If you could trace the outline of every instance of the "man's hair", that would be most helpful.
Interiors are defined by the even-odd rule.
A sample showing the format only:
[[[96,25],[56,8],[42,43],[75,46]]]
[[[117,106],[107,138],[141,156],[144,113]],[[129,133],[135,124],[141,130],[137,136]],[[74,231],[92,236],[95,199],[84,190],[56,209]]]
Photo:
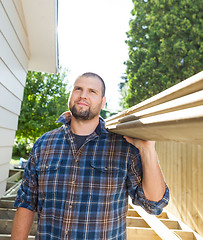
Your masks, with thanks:
[[[87,72],[83,74],[79,77],[93,77],[97,78],[101,81],[102,85],[102,97],[106,96],[105,95],[105,91],[106,89],[104,81],[99,75],[91,72]]]

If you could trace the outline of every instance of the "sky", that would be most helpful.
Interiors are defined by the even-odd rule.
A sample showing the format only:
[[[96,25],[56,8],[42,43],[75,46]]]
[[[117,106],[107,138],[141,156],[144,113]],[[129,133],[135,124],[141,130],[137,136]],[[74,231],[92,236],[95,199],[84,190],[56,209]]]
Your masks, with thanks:
[[[126,67],[123,63],[128,59],[128,47],[125,41],[127,38],[126,33],[129,29],[129,21],[131,17],[130,13],[133,8],[132,0],[59,0],[58,30],[59,44],[59,64],[68,69],[68,82],[71,87],[76,78],[85,72],[93,72],[99,74],[104,79],[106,86],[107,108],[108,109],[115,112],[121,110],[119,106],[120,93],[118,84],[122,81],[121,77],[125,72]]]

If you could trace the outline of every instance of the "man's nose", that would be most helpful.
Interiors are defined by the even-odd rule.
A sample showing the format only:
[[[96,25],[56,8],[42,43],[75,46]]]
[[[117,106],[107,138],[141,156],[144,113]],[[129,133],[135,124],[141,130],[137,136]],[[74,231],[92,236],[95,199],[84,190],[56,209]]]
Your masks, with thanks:
[[[87,92],[88,91],[84,90],[82,91],[81,92],[80,97],[83,98],[85,98],[86,100],[87,96]]]

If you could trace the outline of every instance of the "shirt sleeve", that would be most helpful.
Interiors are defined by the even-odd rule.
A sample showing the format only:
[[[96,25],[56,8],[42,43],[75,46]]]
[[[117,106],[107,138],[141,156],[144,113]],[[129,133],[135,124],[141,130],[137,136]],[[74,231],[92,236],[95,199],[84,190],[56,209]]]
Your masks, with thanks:
[[[38,197],[37,190],[37,180],[36,178],[34,168],[35,170],[34,154],[34,150],[32,150],[29,157],[28,162],[24,171],[23,177],[22,179],[22,183],[17,193],[17,195],[16,199],[14,203],[14,207],[21,207],[26,208],[32,211],[36,211],[37,207],[37,195]]]
[[[151,214],[158,215],[162,212],[164,207],[168,204],[169,200],[169,190],[167,185],[165,183],[165,192],[163,198],[158,202],[148,200],[145,196],[144,193],[142,186],[142,167],[140,154],[136,154],[136,158],[133,158],[132,162],[130,164],[128,171],[127,181],[128,191],[129,194],[132,199],[132,203],[136,205],[138,205],[144,208],[147,212]]]

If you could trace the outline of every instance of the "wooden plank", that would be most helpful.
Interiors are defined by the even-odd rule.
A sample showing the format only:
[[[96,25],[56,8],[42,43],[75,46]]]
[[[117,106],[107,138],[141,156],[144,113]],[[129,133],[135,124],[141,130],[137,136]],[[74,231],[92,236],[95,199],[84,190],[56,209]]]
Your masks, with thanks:
[[[10,209],[4,208],[0,208],[0,219],[13,220],[16,212],[16,209]],[[37,213],[35,213],[35,221],[37,221]]]
[[[149,226],[145,221],[145,220],[139,217],[129,217],[128,215],[126,219],[127,223],[127,227],[139,227],[146,228],[150,228]]]
[[[197,221],[198,230],[197,228],[198,233],[202,235],[203,236],[203,203],[203,170],[203,146],[201,145],[202,146],[198,146],[198,152],[197,150],[198,158],[198,195],[197,210],[198,214],[197,216],[198,222]]]
[[[191,182],[192,200],[191,198],[192,206],[190,212],[192,219],[194,228],[192,228],[196,231],[198,231],[198,219],[199,211],[197,207],[198,205],[198,174],[202,174],[201,173],[198,168],[198,146],[193,144],[192,146],[191,144],[192,157],[191,176]]]
[[[0,240],[10,240],[11,239],[11,235],[9,234],[0,234]],[[28,240],[34,240],[35,238],[35,236],[30,236],[29,235]]]
[[[174,233],[178,235],[181,239],[186,240],[195,240],[196,239],[193,233],[188,231],[175,230]]]
[[[186,96],[175,99],[159,105],[154,106],[150,108],[144,109],[146,110],[137,111],[134,113],[120,119],[119,118],[119,123],[122,123],[131,121],[146,117],[154,116],[160,114],[167,113],[179,110],[181,110],[197,106],[199,106],[203,105],[203,90],[200,90],[200,91],[190,94]]]
[[[8,67],[13,74],[24,87],[25,85],[27,69],[23,67],[16,56],[17,46],[16,47],[13,51],[10,47],[10,42],[8,43],[6,39],[2,34],[0,31],[0,45],[2,50],[1,53],[1,58]]]
[[[6,187],[6,191],[15,185],[15,183],[13,182],[7,182]]]
[[[182,158],[180,159],[182,159],[181,166],[182,171],[181,176],[181,197],[182,201],[180,207],[181,205],[181,220],[182,220],[187,217],[187,213],[186,206],[187,208],[186,201],[186,182],[187,174],[187,170],[186,166],[187,168],[186,156],[187,152],[186,149],[185,144],[181,144],[181,154]]]
[[[9,17],[10,22],[14,30],[15,31],[18,38],[27,56],[31,55],[29,54],[28,41],[27,36],[24,28],[23,27],[21,20],[19,16],[16,8],[13,2],[14,1],[2,0],[1,0],[2,4],[3,5],[6,12]]]
[[[130,121],[130,122],[107,126],[108,130],[115,133],[145,140],[177,141],[184,142],[203,143],[203,106],[200,106],[187,109],[175,111],[171,113],[167,113],[158,115],[152,117],[148,117],[134,121]]]
[[[134,208],[130,205],[128,205],[128,209],[132,209]]]
[[[176,197],[177,200],[175,205],[176,207],[175,211],[176,215],[180,220],[181,218],[181,205],[180,207],[182,200],[182,196],[181,192],[182,192],[181,188],[182,184],[182,176],[181,178],[182,172],[182,162],[181,145],[183,144],[179,143],[176,143],[177,147],[178,145],[177,151],[177,155],[176,159],[177,165],[177,187],[178,189]]]
[[[15,213],[16,213],[16,209],[10,209],[0,208],[0,219],[8,219],[6,220],[10,219],[10,220],[14,219]]]
[[[2,198],[2,199],[9,198],[10,198],[10,197],[15,199],[17,192],[22,182],[22,180],[19,181],[9,189],[8,189]]]
[[[133,208],[132,210],[132,206],[131,209],[128,209],[128,213],[127,216],[134,217],[140,217],[140,216]]]
[[[168,219],[163,219],[159,220],[168,228],[171,229],[181,230],[181,228],[179,222],[174,220]]]
[[[0,198],[4,195],[6,187],[6,182],[7,184],[6,178],[4,181],[0,182]]]
[[[13,220],[10,220],[0,219],[0,233],[3,234],[10,234],[12,230],[12,226]],[[37,228],[37,224],[38,223],[34,222],[32,227],[31,230],[30,235],[35,235]]]
[[[161,239],[168,240],[179,240],[179,238],[164,225],[156,216],[148,214],[145,210],[140,207],[136,207],[132,205],[132,201],[129,197],[129,202],[138,213],[146,222],[156,233]]]
[[[158,219],[168,219],[168,216],[166,212],[164,210],[160,215],[156,216]]]
[[[4,10],[2,3],[0,1],[0,14],[1,18],[0,25],[1,32],[2,32],[6,40],[9,44],[12,50],[15,54],[16,55],[19,62],[26,72],[28,68],[28,57],[25,52],[17,36],[15,31],[14,31],[13,27],[10,22]],[[3,46],[1,44],[1,49],[4,50]],[[6,52],[7,51],[2,51],[2,54]],[[24,85],[23,81],[22,84]]]
[[[203,89],[203,71],[202,71],[187,79],[156,95],[132,107],[118,114],[111,117],[106,120],[106,121],[109,125],[111,121],[115,121],[115,123],[118,119],[131,114],[137,111],[139,111],[168,101],[196,92]]]
[[[0,127],[2,128],[6,128],[12,130],[17,130],[18,119],[18,115],[14,114],[15,113],[10,112],[5,109],[1,107],[0,108],[0,117],[1,115],[0,122]]]
[[[19,82],[15,76],[2,60],[0,57],[0,71],[1,79],[0,81],[2,85],[19,99],[22,101],[23,99],[24,86]],[[26,74],[24,75],[25,79],[26,79]]]
[[[191,215],[193,207],[192,190],[192,163],[194,160],[192,155],[192,151],[191,146],[186,150],[185,148],[186,154],[187,152],[186,157],[186,208],[187,212],[186,217],[186,221],[189,226],[194,229],[194,227],[193,216]]]
[[[21,178],[22,180],[22,175],[23,173],[19,171],[17,172],[11,176],[7,179],[7,182],[16,182],[20,180]]]
[[[21,104],[21,100],[19,99],[12,93],[7,89],[0,83],[0,106],[1,106],[6,109],[7,109],[12,112],[18,115],[20,115]]]
[[[13,207],[14,202],[12,199],[12,201],[0,199],[0,208],[7,208],[11,209],[15,207]]]
[[[10,169],[9,172],[9,177],[12,176],[17,173],[20,172],[23,174],[24,170],[22,169],[23,170],[19,169]]]
[[[161,239],[155,232],[155,231],[149,228],[139,228],[131,227],[127,227],[127,240],[136,240],[134,239],[143,240],[147,240],[151,239],[156,240],[161,240]]]

